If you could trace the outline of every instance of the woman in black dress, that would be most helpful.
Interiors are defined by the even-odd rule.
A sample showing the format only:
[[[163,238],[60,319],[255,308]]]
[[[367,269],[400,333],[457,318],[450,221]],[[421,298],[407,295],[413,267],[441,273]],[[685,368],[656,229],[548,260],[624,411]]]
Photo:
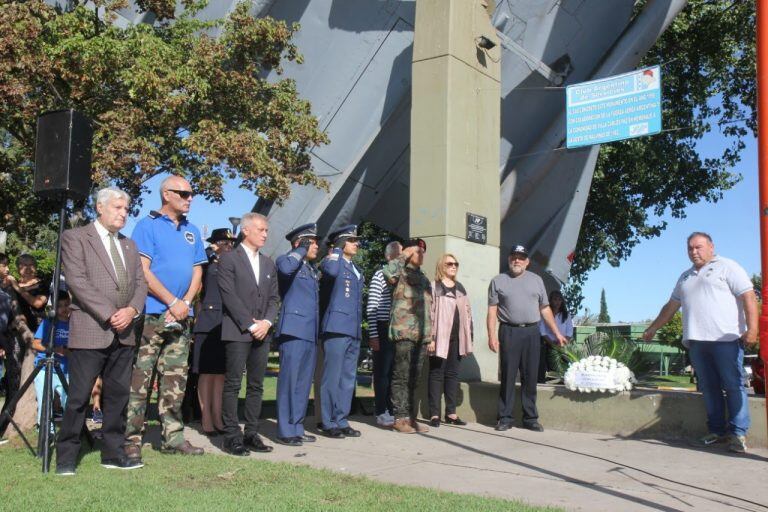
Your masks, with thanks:
[[[212,235],[206,240],[210,243],[209,250],[209,263],[204,270],[202,295],[194,329],[194,340],[192,372],[199,374],[197,391],[201,412],[202,432],[207,435],[213,435],[223,430],[222,415],[222,396],[225,368],[224,344],[221,340],[222,307],[219,289],[217,284],[218,258],[221,254],[232,250],[235,238],[229,228],[214,229]]]

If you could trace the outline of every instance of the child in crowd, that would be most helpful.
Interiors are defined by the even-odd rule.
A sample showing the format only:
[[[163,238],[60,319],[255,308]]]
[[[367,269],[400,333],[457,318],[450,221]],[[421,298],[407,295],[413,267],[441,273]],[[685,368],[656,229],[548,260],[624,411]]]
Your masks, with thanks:
[[[59,291],[55,323],[54,344],[53,351],[63,373],[68,379],[68,371],[66,354],[69,335],[69,323],[71,299],[68,293],[64,291]],[[35,334],[32,348],[37,351],[35,359],[35,364],[45,358],[45,352],[51,325],[50,319],[46,318],[40,325]],[[41,371],[37,375],[34,382],[37,397],[38,409],[38,425],[40,425],[42,414],[42,405],[45,372]],[[53,391],[59,395],[62,408],[65,406],[67,397],[61,382],[57,373],[53,373]]]

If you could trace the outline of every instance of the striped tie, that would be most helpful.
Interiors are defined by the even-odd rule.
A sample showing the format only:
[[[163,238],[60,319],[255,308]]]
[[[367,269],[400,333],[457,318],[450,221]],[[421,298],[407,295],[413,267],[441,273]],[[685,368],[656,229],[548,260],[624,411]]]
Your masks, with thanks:
[[[130,299],[128,295],[128,286],[129,282],[127,272],[117,247],[115,240],[116,235],[113,233],[109,233],[110,249],[110,253],[114,266],[116,274],[119,294],[120,307],[125,307]]]

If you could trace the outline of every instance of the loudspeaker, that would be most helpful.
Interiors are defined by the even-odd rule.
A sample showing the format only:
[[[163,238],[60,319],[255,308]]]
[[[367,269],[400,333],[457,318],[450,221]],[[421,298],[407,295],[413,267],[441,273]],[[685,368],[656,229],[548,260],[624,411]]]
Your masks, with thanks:
[[[73,199],[84,199],[89,195],[91,182],[91,151],[93,132],[89,120],[78,112],[70,109],[43,113],[38,119],[35,156],[34,192],[43,197],[65,197]]]

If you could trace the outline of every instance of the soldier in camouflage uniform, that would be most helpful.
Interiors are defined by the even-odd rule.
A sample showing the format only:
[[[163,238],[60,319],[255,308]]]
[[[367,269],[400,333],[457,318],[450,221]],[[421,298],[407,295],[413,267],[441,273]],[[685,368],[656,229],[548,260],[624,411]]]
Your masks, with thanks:
[[[421,239],[412,239],[403,244],[404,249],[398,258],[390,261],[383,269],[384,278],[394,287],[393,292],[389,335],[395,346],[395,355],[391,390],[395,421],[393,428],[400,433],[422,433],[430,430],[426,426],[416,422],[416,406],[414,396],[424,358],[424,348],[431,340],[431,322],[430,315],[432,298],[430,281],[421,270],[426,249],[426,243]]]
[[[162,429],[162,452],[192,455],[202,455],[203,449],[192,445],[184,439],[181,407],[186,387],[190,341],[191,302],[201,287],[202,266],[208,262],[198,228],[186,219],[192,200],[191,185],[181,177],[171,176],[161,183],[162,208],[158,211],[153,211],[138,223],[132,235],[142,259],[142,263],[149,287],[143,333],[131,379],[131,391],[127,409],[126,454],[129,458],[141,459],[140,449],[148,397],[150,392],[153,372],[156,367],[159,395],[158,406]]]

